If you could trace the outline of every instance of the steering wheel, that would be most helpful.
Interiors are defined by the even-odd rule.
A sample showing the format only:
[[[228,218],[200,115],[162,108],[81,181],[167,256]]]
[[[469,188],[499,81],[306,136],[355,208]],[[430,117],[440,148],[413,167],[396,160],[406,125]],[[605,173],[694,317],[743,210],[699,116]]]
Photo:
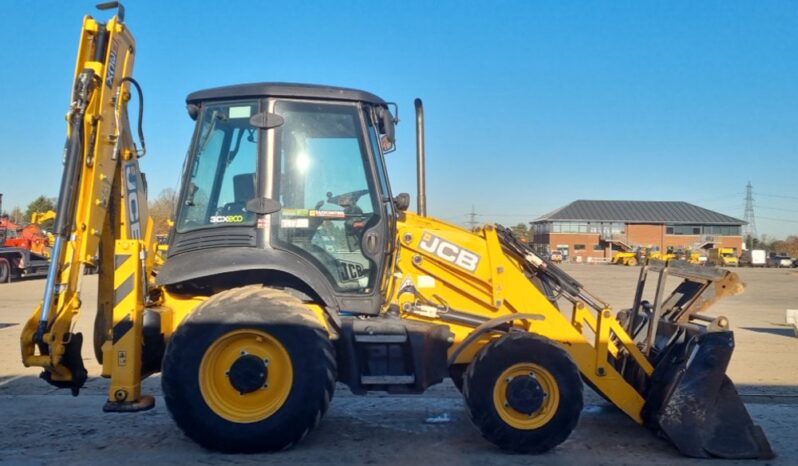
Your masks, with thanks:
[[[370,191],[367,189],[363,189],[335,195],[330,192],[327,193],[327,198],[326,202],[340,206],[346,208],[355,206],[361,197]]]
[[[318,210],[326,203],[337,205],[343,207],[343,211],[345,215],[344,226],[345,232],[350,249],[359,243],[361,236],[371,214],[364,214],[362,209],[356,205],[362,196],[369,193],[369,189],[363,189],[335,195],[328,191],[326,201],[322,200],[317,203],[316,208]]]

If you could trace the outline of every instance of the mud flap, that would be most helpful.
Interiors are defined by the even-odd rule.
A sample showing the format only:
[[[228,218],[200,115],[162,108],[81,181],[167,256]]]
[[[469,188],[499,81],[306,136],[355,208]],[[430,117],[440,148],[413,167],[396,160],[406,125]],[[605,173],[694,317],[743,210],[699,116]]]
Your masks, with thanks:
[[[646,424],[662,433],[686,456],[702,458],[713,457],[733,459],[769,459],[775,456],[761,428],[754,424],[732,382],[725,374],[734,348],[734,339],[731,330],[713,331],[691,336],[682,335],[684,341],[672,343],[661,356],[653,374],[642,415]]]
[[[53,380],[50,372],[45,370],[40,375],[41,378],[57,388],[66,388],[70,389],[73,396],[78,396],[80,390],[87,379],[87,371],[83,363],[81,352],[83,340],[82,333],[71,334],[70,341],[65,346],[65,350],[60,363],[67,368],[72,374],[72,380],[67,381]]]

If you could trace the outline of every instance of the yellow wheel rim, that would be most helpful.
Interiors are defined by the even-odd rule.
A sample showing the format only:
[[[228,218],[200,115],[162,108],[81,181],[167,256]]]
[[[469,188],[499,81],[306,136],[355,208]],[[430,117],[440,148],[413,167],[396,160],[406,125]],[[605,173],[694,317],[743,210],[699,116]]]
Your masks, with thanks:
[[[548,370],[536,364],[530,363],[520,363],[512,366],[501,373],[494,387],[493,395],[495,407],[499,415],[507,424],[516,429],[527,430],[537,429],[547,424],[554,417],[560,402],[560,392],[555,378]],[[539,409],[530,414],[520,412],[510,406],[507,394],[507,390],[510,383],[515,377],[527,377],[534,376],[545,394],[544,400]]]
[[[290,355],[283,345],[273,336],[263,331],[254,329],[238,329],[225,334],[215,341],[208,349],[202,359],[199,370],[200,388],[203,397],[208,406],[219,416],[233,422],[244,423],[258,422],[272,415],[282,407],[289,395],[293,382],[293,369]],[[267,361],[267,377],[265,386],[252,392],[242,394],[231,383],[228,373],[232,365],[241,355],[253,355]]]

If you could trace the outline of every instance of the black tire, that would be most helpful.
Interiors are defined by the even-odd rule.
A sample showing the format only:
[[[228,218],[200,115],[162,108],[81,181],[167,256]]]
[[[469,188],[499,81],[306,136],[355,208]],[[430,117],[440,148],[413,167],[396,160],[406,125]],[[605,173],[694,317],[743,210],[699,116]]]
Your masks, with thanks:
[[[466,364],[454,364],[449,367],[449,371],[450,377],[456,387],[461,393],[463,392],[464,374],[467,369],[468,365]]]
[[[485,438],[503,449],[520,453],[543,453],[565,441],[576,426],[583,407],[583,384],[577,367],[568,353],[556,343],[542,336],[515,331],[487,345],[469,365],[464,378],[464,395],[470,418]],[[501,415],[494,399],[494,390],[503,374],[515,367],[522,367],[529,364],[542,368],[548,373],[545,377],[556,387],[559,402],[553,403],[554,390],[546,391],[545,404],[551,402],[552,408],[527,415],[531,420],[540,417],[541,425],[533,427],[511,425]],[[514,410],[506,404],[501,407],[505,412]],[[524,417],[523,413],[513,411],[515,415]],[[544,415],[547,411],[554,414]]]
[[[11,268],[10,263],[5,257],[0,257],[0,284],[5,283],[10,283],[11,275]]]
[[[93,348],[96,359],[101,365],[103,362],[103,356],[102,347],[106,340],[110,330],[110,324],[112,321],[112,315],[113,309],[111,303],[98,301],[98,306],[94,321],[93,332]]]
[[[304,306],[300,300],[282,291],[255,285],[232,289],[216,294],[200,305],[178,328],[172,337],[166,350],[163,362],[162,386],[167,407],[179,427],[191,438],[206,448],[226,452],[254,452],[275,451],[289,448],[298,442],[319,423],[327,409],[333,394],[336,378],[336,366],[333,346],[328,335],[313,313]],[[278,340],[290,358],[293,376],[287,397],[271,415],[255,421],[239,422],[222,417],[210,406],[202,393],[200,368],[204,357],[215,341],[242,329],[261,331]],[[264,388],[271,388],[272,379],[268,379]]]

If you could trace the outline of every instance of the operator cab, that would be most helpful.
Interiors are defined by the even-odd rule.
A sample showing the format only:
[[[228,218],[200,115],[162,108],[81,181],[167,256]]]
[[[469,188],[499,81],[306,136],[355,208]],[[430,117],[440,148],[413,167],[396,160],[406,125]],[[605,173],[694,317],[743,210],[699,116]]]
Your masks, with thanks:
[[[175,225],[170,236],[168,260],[157,278],[162,285],[202,287],[208,277],[224,275],[234,287],[250,282],[293,286],[340,309],[372,314],[379,311],[381,285],[395,236],[395,212],[383,156],[394,148],[394,118],[387,103],[373,94],[351,89],[299,84],[263,83],[224,87],[195,92],[187,98],[189,113],[197,122],[190,150],[185,163]]]

